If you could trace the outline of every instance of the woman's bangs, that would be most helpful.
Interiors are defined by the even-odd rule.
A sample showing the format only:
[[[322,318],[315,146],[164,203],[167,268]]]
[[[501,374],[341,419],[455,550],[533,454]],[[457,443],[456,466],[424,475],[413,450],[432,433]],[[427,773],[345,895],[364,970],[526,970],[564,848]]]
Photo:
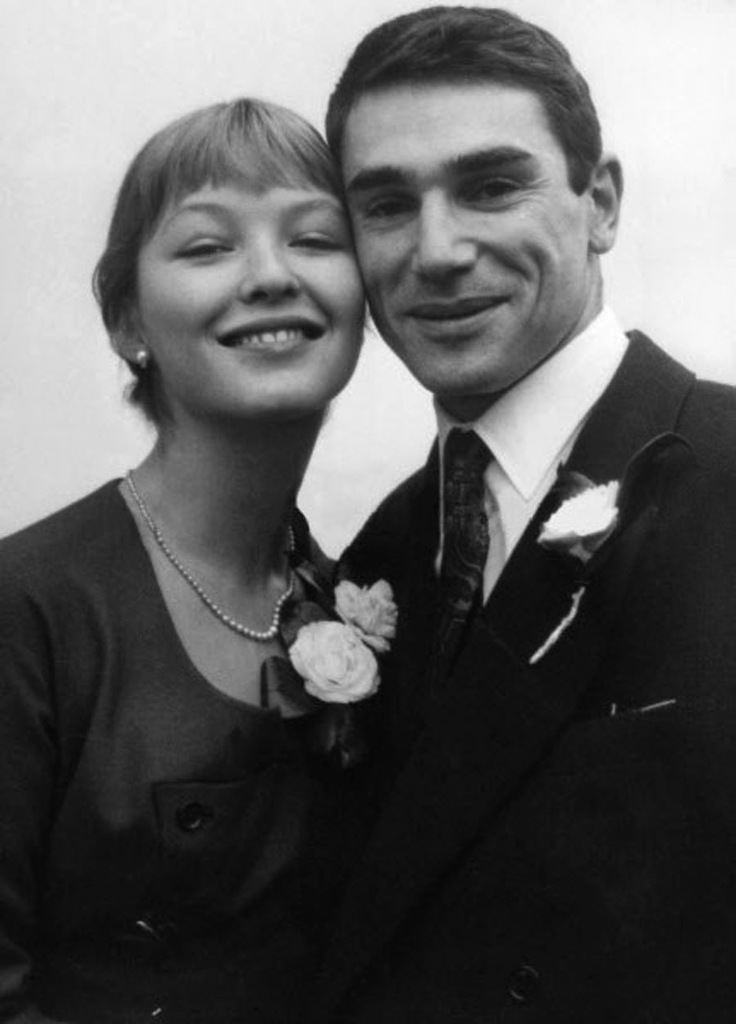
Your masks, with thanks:
[[[157,194],[164,199],[162,207],[206,186],[218,187],[234,184],[257,193],[276,187],[320,190],[333,194],[339,194],[339,182],[332,159],[319,135],[309,126],[285,112],[253,108],[244,111],[241,104],[234,104],[223,109],[214,124],[211,113],[199,123],[191,122],[160,157]]]

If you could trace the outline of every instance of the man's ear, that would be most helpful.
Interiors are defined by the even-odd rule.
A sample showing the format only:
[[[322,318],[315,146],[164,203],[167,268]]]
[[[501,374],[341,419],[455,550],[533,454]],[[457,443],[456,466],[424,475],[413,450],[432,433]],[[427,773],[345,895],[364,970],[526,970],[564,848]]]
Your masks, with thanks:
[[[623,172],[619,160],[611,154],[604,154],[592,173],[588,189],[592,204],[590,231],[590,249],[594,254],[601,255],[609,251],[615,243],[617,232],[623,189]]]

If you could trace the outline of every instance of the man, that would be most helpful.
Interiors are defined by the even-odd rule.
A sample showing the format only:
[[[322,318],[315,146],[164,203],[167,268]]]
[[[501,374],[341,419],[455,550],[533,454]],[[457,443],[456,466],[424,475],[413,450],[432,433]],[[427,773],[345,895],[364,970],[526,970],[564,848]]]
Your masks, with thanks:
[[[602,299],[600,258],[615,242],[622,189],[620,164],[602,151],[598,120],[586,85],[558,40],[509,13],[492,9],[436,7],[400,17],[370,32],[353,54],[329,104],[328,137],[340,163],[373,318],[388,344],[435,397],[439,438],[426,466],[383,502],[345,557],[348,572],[365,580],[390,579],[399,605],[399,632],[380,692],[387,787],[376,827],[352,878],[321,982],[320,1021],[441,1024],[522,1020],[576,1024],[734,1021],[736,1010],[733,963],[736,949],[736,402],[731,388],[699,382],[637,331],[627,337]]]

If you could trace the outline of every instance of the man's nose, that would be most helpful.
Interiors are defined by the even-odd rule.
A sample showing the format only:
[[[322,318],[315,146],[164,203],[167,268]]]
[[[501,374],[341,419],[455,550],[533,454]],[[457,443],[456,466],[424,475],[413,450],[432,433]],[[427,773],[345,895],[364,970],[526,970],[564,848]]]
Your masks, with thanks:
[[[272,301],[296,295],[300,289],[299,280],[289,263],[288,256],[283,247],[271,241],[254,241],[248,248],[244,262],[239,287],[240,298],[247,302]]]
[[[418,232],[413,257],[414,270],[418,275],[430,278],[440,278],[461,273],[470,268],[476,260],[476,246],[463,229],[459,213],[444,196],[432,196],[425,199],[420,210],[418,220]]]

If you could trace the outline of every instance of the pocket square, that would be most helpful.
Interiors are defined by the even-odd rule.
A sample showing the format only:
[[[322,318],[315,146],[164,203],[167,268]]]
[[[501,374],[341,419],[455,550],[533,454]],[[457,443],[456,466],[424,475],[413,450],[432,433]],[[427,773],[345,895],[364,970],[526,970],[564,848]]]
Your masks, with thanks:
[[[677,704],[677,700],[673,698],[638,707],[634,706],[630,706],[622,709],[615,703],[612,704],[610,710],[610,716],[616,716],[620,714],[627,714],[636,713],[640,714],[649,712],[667,707],[672,706]]]

